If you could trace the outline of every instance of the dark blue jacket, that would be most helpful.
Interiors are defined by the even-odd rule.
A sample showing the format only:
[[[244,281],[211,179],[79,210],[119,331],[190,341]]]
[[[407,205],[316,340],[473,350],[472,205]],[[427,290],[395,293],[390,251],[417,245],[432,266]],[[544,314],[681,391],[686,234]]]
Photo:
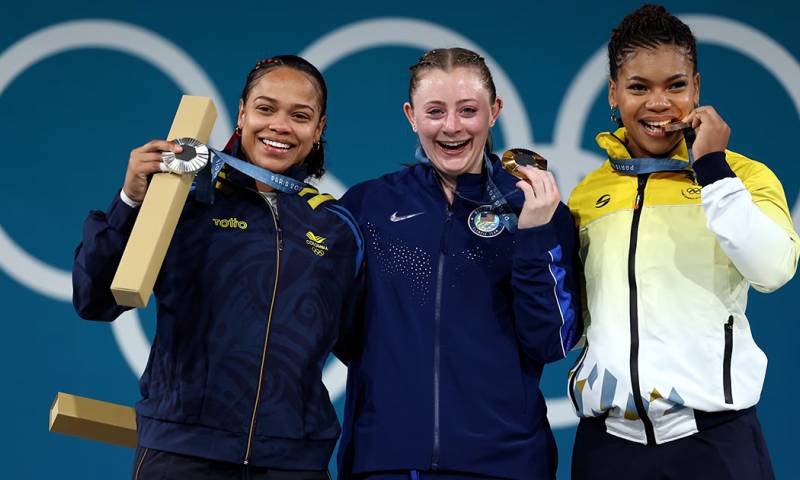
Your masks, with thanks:
[[[539,384],[543,364],[563,358],[581,335],[579,304],[573,267],[577,259],[575,226],[569,210],[561,203],[549,225],[511,232],[492,227],[493,216],[485,217],[483,224],[476,224],[481,205],[489,205],[485,173],[460,175],[453,204],[449,208],[433,168],[423,163],[353,187],[341,201],[355,216],[366,240],[366,293],[363,316],[363,348],[349,366],[345,429],[340,448],[340,474],[347,479],[351,473],[394,470],[433,470],[525,479],[554,479],[557,455]],[[494,181],[504,194],[515,190],[517,179],[501,169],[498,158],[492,156]],[[507,197],[517,214],[525,200],[521,191]]]
[[[188,199],[154,288],[157,305],[157,329],[148,364],[140,383],[142,399],[136,406],[139,444],[145,447],[229,462],[284,469],[325,470],[341,429],[321,377],[323,366],[334,345],[344,349],[347,312],[353,303],[362,252],[362,241],[350,214],[330,197],[308,187],[297,195],[277,194],[277,220],[267,201],[249,187],[253,183],[234,170],[217,193],[213,206]],[[75,308],[82,318],[111,321],[126,309],[116,306],[109,287],[139,209],[132,209],[116,196],[107,212],[92,211],[84,225],[83,240],[76,252],[73,276]]]

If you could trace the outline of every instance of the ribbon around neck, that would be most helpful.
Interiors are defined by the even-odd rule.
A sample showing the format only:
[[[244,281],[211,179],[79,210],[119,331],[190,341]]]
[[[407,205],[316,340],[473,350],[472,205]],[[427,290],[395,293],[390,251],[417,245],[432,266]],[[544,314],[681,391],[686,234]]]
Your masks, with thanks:
[[[644,158],[616,159],[608,158],[613,169],[619,173],[627,175],[635,175],[662,172],[691,170],[695,160],[693,155],[692,148],[696,135],[695,131],[691,127],[683,128],[684,139],[686,144],[688,157],[688,163],[682,160],[671,158],[654,158],[648,157]]]
[[[487,172],[487,192],[490,198],[492,210],[499,216],[501,224],[511,233],[516,232],[518,221],[518,217],[513,211],[506,198],[510,195],[516,193],[516,189],[504,196],[493,181],[493,167],[488,155],[484,153],[483,161]],[[427,156],[422,147],[418,146],[415,153],[415,159],[420,163],[431,166],[441,179],[443,176]],[[454,188],[454,194],[460,198],[476,204],[484,203],[479,200],[477,201],[464,196]]]
[[[240,159],[234,156],[219,150],[209,148],[212,158],[208,165],[198,172],[195,182],[195,198],[202,203],[213,204],[214,198],[214,186],[219,173],[226,164],[253,179],[281,192],[289,194],[296,194],[305,186],[303,182],[285,175],[279,174]]]

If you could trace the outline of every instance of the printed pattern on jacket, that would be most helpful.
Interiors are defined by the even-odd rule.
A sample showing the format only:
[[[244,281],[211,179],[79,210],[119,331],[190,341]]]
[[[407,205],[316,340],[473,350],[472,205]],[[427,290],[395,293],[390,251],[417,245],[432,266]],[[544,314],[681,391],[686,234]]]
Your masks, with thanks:
[[[351,307],[357,293],[363,242],[350,214],[336,202],[309,187],[295,195],[277,194],[277,217],[266,200],[245,186],[253,183],[233,170],[227,179],[222,179],[213,206],[188,199],[154,288],[158,311],[157,329],[146,371],[140,381],[142,399],[136,406],[140,446],[217,460],[283,469],[324,470],[340,432],[338,420],[320,376],[329,352],[337,345],[345,358]],[[83,242],[77,249],[73,273],[74,305],[83,318],[111,321],[125,310],[114,303],[109,287],[137,213],[116,197],[107,212],[92,211],[84,226]]]
[[[718,160],[729,175],[702,186],[691,171],[654,173],[640,176],[616,173],[607,161],[577,186],[568,203],[578,223],[586,288],[584,320],[586,327],[586,348],[570,373],[569,394],[580,417],[606,416],[607,432],[635,442],[659,444],[697,433],[694,410],[708,411],[739,410],[754,405],[759,399],[768,360],[753,340],[745,310],[747,292],[751,284],[760,291],[772,291],[790,279],[795,271],[800,247],[780,183],[766,166],[728,150]],[[598,135],[598,142],[611,158],[630,158],[624,145],[626,131]],[[686,161],[686,146],[682,141],[672,156]]]

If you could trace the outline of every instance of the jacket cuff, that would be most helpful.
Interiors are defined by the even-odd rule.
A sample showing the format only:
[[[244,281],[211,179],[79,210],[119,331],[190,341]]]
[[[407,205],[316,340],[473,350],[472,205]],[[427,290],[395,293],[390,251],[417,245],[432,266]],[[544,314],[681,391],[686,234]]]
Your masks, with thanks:
[[[522,229],[518,229],[515,236],[515,256],[520,259],[525,260],[531,260],[540,258],[548,252],[558,246],[558,240],[553,220],[548,223],[537,227]]]
[[[702,186],[706,186],[724,178],[735,178],[736,176],[726,161],[726,156],[724,151],[717,151],[706,154],[694,162],[693,167],[698,183]]]
[[[115,230],[126,235],[130,234],[140,209],[139,207],[134,208],[125,203],[121,198],[119,192],[114,198],[106,212],[108,224]]]

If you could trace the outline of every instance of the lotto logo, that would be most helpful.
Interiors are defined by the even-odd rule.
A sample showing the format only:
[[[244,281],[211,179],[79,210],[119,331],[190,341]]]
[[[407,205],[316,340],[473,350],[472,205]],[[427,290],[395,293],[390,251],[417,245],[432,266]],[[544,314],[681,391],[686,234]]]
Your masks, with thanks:
[[[248,225],[246,221],[241,221],[234,217],[227,219],[212,219],[215,226],[223,228],[238,228],[243,230],[247,229]]]

